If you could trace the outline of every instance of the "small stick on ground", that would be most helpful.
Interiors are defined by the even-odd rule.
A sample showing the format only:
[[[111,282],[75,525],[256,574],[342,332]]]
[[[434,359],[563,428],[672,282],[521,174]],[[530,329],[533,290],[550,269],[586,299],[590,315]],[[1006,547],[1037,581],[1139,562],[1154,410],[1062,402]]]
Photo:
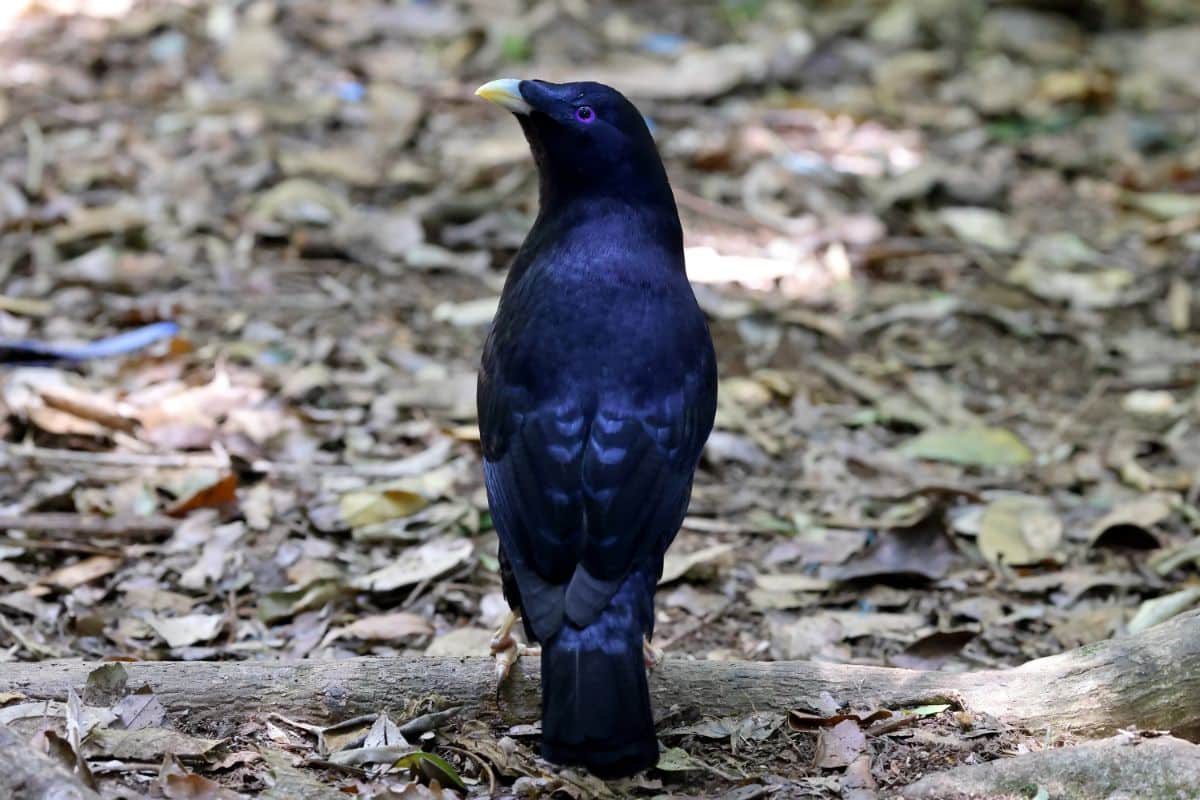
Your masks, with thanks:
[[[37,512],[22,514],[0,514],[0,530],[16,530],[56,533],[78,533],[93,536],[126,539],[156,539],[171,534],[180,524],[179,520],[161,516],[121,515],[110,517],[68,513]]]

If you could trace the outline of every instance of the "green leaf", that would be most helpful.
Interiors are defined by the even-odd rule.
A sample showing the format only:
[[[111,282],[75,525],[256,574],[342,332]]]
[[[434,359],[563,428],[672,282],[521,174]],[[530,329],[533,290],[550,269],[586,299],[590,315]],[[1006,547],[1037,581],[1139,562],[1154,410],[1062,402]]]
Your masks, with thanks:
[[[1076,121],[1076,115],[1065,114],[1043,119],[1031,118],[1014,115],[997,119],[984,126],[990,137],[1001,142],[1015,143],[1036,135],[1061,133],[1069,129]]]
[[[970,428],[939,428],[926,431],[901,445],[898,452],[908,457],[966,465],[983,466],[1014,466],[1026,464],[1033,459],[1033,452],[1010,431],[1002,428],[974,427]]]
[[[449,786],[459,791],[466,792],[468,788],[454,768],[444,759],[434,754],[423,751],[416,751],[402,757],[395,763],[396,767],[409,769],[418,772],[427,780],[436,780],[444,786]]]

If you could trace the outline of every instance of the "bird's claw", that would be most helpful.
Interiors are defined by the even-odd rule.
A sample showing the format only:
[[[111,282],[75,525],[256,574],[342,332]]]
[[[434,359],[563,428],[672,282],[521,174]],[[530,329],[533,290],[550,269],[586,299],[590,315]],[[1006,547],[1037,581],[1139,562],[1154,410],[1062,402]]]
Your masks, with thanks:
[[[663,649],[653,646],[648,639],[643,638],[643,651],[646,669],[652,670],[659,666],[663,659],[665,654]]]
[[[521,655],[526,654],[540,653],[540,648],[529,648],[519,642],[512,634],[512,630],[519,618],[515,612],[509,611],[490,642],[490,648],[495,657],[496,666],[497,686],[498,691],[508,675],[513,665]]]
[[[521,655],[521,645],[511,637],[507,637],[510,645],[497,649],[493,640],[493,651],[495,655],[497,688],[499,689],[508,675],[512,666]]]
[[[507,677],[512,667],[521,656],[540,656],[541,652],[540,646],[527,646],[510,637],[511,645],[495,651],[497,686],[498,690]]]

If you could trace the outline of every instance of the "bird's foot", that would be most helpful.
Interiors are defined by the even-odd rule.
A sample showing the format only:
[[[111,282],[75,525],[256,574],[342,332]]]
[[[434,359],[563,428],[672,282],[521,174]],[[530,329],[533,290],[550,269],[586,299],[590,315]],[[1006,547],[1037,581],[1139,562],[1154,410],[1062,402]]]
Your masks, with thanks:
[[[653,646],[648,639],[643,638],[643,651],[646,669],[652,670],[659,666],[663,659],[665,654],[663,649]]]
[[[492,645],[495,661],[497,689],[501,686],[508,675],[512,666],[521,655],[521,644],[510,636],[507,639],[508,645],[497,649],[496,644]]]
[[[540,654],[540,648],[529,648],[518,641],[512,634],[512,630],[519,618],[517,614],[510,610],[490,642],[490,648],[495,657],[497,682],[497,690],[501,686],[519,657],[526,654]]]
[[[541,657],[541,646],[528,646],[511,638],[511,645],[495,651],[496,672],[497,680],[497,690],[501,686],[508,675],[512,667],[521,656]]]

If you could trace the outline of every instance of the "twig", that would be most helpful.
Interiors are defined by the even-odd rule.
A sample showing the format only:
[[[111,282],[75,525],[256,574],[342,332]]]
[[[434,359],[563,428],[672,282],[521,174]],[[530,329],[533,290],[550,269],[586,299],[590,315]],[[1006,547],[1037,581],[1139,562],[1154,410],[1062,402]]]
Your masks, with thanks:
[[[82,419],[93,421],[108,428],[129,433],[137,429],[138,421],[91,401],[85,396],[65,393],[48,388],[42,388],[38,393],[47,406],[66,412]]]
[[[661,642],[660,647],[664,650],[688,637],[706,625],[711,624],[728,610],[733,602],[726,602],[725,604],[706,615],[694,619],[675,633],[672,637]]]
[[[42,550],[105,556],[112,557],[121,557],[123,553],[112,548],[105,548],[92,545],[74,542],[54,540],[48,541],[39,540],[19,539],[13,537],[3,536],[0,540],[0,545],[16,547],[32,550]]]
[[[199,469],[204,468],[229,469],[229,459],[210,453],[154,453],[98,452],[47,448],[24,444],[20,445],[7,443],[0,446],[0,456],[46,463],[77,463],[97,466],[156,469]],[[257,472],[276,475],[341,475],[383,479],[403,477],[424,473],[439,465],[449,457],[453,444],[449,438],[439,440],[422,452],[406,458],[388,462],[365,462],[349,464],[324,464],[305,462],[277,462],[266,460],[256,460],[250,463],[250,468]],[[0,468],[4,465],[5,458],[0,458]]]
[[[303,763],[307,766],[328,769],[345,772],[361,778],[366,778],[371,776],[371,772],[356,766],[345,764],[341,764],[325,759],[318,758],[314,759],[309,758]]]
[[[41,129],[32,116],[26,116],[22,121],[22,129],[27,142],[27,156],[25,182],[25,187],[30,196],[37,197],[41,193],[45,161],[44,137]]]
[[[915,714],[910,714],[883,721],[867,729],[865,733],[870,736],[878,736],[893,732],[899,729],[914,725],[920,721],[921,717]]]
[[[157,469],[228,468],[228,462],[208,453],[153,453],[97,452],[47,448],[29,445],[4,444],[0,451],[7,458],[49,463],[84,464],[111,467],[147,468]]]
[[[103,537],[142,539],[152,539],[171,534],[178,526],[180,521],[162,516],[121,515],[110,517],[68,513],[36,512],[18,515],[0,514],[0,530],[12,530],[80,533]]]

